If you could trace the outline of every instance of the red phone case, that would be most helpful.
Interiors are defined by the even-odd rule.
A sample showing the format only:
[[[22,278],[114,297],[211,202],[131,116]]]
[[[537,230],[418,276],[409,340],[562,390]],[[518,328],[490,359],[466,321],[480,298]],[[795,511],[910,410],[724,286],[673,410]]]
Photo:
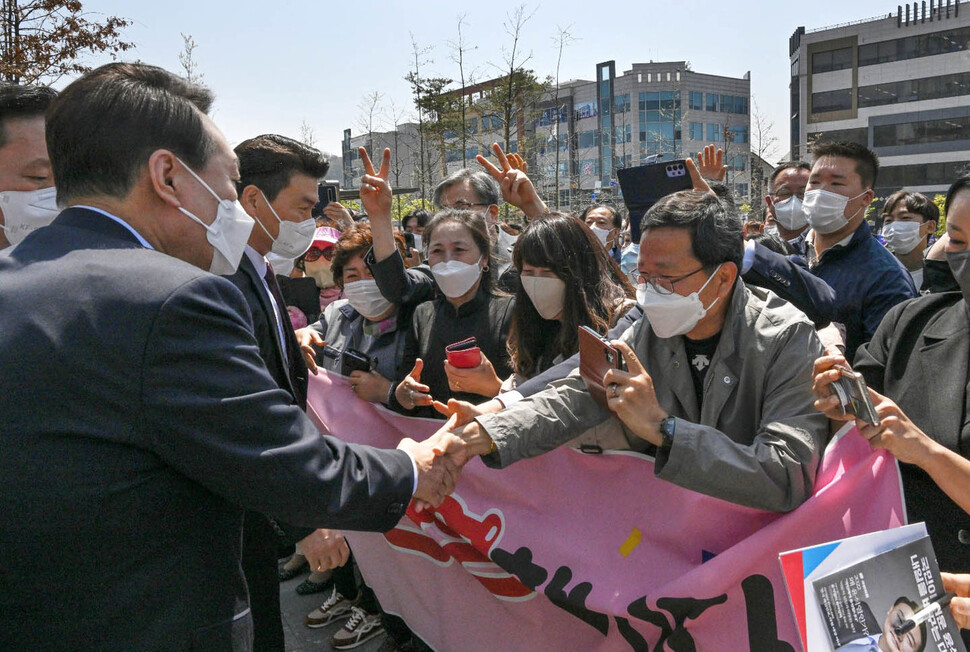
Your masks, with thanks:
[[[481,352],[474,337],[470,337],[465,340],[448,345],[445,349],[447,361],[453,366],[459,368],[472,368],[481,365]]]

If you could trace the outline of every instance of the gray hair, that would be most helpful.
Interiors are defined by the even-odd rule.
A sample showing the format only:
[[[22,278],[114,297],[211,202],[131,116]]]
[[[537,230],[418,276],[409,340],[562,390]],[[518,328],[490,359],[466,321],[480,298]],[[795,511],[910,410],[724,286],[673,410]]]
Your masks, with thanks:
[[[479,170],[474,170],[463,168],[449,175],[434,188],[432,200],[435,207],[440,207],[441,194],[448,188],[467,181],[471,186],[480,204],[487,205],[499,205],[501,195],[500,188],[496,180],[486,172]]]
[[[744,247],[742,222],[739,216],[714,194],[690,190],[678,192],[664,197],[647,211],[641,226],[644,235],[654,228],[669,227],[687,230],[690,235],[693,254],[706,269],[711,269],[722,263],[733,262],[740,271]]]

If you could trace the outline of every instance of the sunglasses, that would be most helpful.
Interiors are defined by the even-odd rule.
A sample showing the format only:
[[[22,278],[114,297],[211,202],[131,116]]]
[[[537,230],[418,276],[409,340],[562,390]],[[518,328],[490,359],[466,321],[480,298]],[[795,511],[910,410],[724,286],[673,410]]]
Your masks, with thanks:
[[[333,258],[334,254],[334,248],[333,246],[323,249],[312,247],[305,253],[304,260],[308,262],[313,262],[318,260],[321,256],[330,262]]]

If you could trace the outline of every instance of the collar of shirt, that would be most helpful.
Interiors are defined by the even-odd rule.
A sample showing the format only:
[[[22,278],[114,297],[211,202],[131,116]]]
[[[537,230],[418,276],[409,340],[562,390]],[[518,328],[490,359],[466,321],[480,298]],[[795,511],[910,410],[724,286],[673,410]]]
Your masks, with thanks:
[[[247,244],[244,250],[245,255],[249,258],[261,279],[265,279],[268,267],[265,258],[249,245]]]
[[[154,250],[154,248],[129,224],[123,220],[109,213],[102,209],[96,207],[85,205],[77,205],[72,208],[80,208],[96,212],[112,220],[127,229],[137,240],[142,246],[148,249]]]

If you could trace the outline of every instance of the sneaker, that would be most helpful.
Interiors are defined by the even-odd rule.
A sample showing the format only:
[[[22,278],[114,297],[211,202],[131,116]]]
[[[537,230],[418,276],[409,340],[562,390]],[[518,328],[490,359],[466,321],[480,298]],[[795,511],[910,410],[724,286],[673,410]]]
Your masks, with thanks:
[[[351,617],[331,639],[331,646],[337,650],[342,650],[354,648],[384,632],[380,616],[369,614],[359,607],[353,605]]]
[[[305,625],[310,628],[322,628],[329,624],[351,616],[352,602],[344,597],[333,587],[331,594],[323,604],[318,608],[309,613],[305,618]]]

